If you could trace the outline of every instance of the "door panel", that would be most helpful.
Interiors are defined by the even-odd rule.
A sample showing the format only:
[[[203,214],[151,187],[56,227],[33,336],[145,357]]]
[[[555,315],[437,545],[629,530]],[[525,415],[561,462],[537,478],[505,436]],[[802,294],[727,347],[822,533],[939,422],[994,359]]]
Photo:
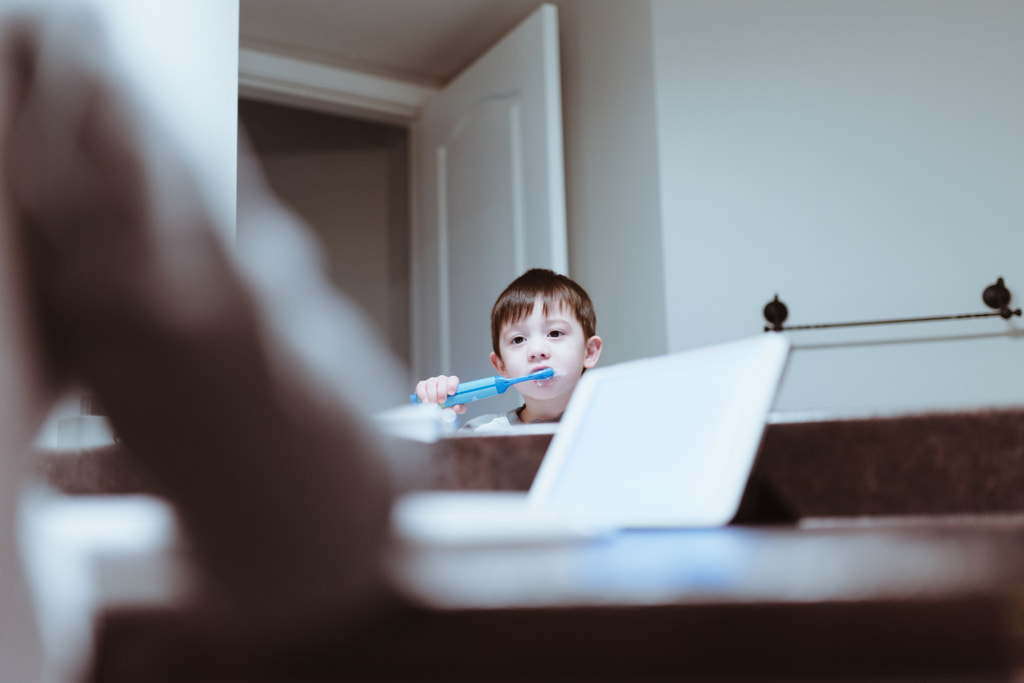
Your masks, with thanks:
[[[525,268],[525,238],[522,220],[522,194],[516,187],[522,172],[518,157],[518,106],[511,100],[499,103],[488,103],[476,110],[441,156],[442,164],[439,173],[445,193],[447,211],[439,217],[439,230],[446,248],[441,254],[442,291],[440,316],[442,339],[446,336],[446,329],[465,331],[469,334],[454,334],[442,348],[442,365],[487,355],[489,336],[482,335],[489,330],[489,311],[498,292],[493,286],[503,287]],[[477,187],[479,191],[452,191],[448,189]],[[445,358],[444,347],[450,348],[450,358]],[[504,284],[496,283],[496,279],[506,280]]]
[[[413,129],[413,177],[414,193],[412,245],[413,371],[418,379],[438,374],[456,374],[467,380],[494,373],[487,359],[491,348],[489,318],[491,305],[504,287],[528,267],[546,267],[563,273],[567,271],[567,255],[556,10],[545,4],[428,103]],[[516,403],[514,395],[470,407],[470,414],[501,411]]]

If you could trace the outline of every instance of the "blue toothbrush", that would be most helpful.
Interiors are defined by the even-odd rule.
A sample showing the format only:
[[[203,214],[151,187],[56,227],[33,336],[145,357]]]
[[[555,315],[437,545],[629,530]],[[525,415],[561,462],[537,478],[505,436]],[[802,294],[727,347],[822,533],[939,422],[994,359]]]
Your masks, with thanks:
[[[522,382],[551,378],[554,374],[553,368],[546,368],[530,374],[512,379],[499,376],[495,376],[467,382],[460,382],[454,395],[449,396],[445,401],[439,404],[444,407],[472,402],[484,398],[492,397],[505,392],[509,386]],[[420,402],[416,393],[410,395],[411,403],[416,404]]]

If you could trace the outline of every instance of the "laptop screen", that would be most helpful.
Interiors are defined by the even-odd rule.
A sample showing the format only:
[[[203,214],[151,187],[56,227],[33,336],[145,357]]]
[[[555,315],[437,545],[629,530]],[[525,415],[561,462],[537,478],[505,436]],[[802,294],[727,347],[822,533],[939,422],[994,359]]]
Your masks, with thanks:
[[[530,505],[565,514],[595,525],[614,527],[715,526],[728,523],[735,514],[748,479],[789,352],[789,341],[780,334],[765,334],[758,337],[586,371],[576,389],[530,491]]]

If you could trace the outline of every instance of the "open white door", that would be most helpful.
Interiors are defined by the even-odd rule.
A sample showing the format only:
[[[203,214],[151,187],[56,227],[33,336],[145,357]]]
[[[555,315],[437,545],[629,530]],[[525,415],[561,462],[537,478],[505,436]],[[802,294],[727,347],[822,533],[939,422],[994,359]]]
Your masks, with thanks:
[[[545,4],[427,103],[419,120],[412,127],[413,172],[412,281],[413,370],[417,379],[440,374],[456,374],[466,381],[495,373],[487,360],[490,350],[489,311],[497,295],[517,276],[532,266],[567,272],[567,252],[557,22],[556,7]],[[515,397],[493,399],[469,414],[507,409]]]

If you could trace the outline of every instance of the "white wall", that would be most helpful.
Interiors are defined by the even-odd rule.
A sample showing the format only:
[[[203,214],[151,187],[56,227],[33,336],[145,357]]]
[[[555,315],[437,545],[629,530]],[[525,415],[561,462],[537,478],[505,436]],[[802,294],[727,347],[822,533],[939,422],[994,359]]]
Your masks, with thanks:
[[[234,235],[237,174],[238,25],[240,0],[89,0],[100,8],[114,48],[121,57],[126,73],[142,94],[150,109],[193,161],[214,211],[227,235]]]
[[[661,227],[654,101],[654,77],[649,3],[615,0],[559,3],[570,275],[586,289],[594,301],[598,316],[598,331],[605,343],[601,364],[660,354],[667,350],[664,283],[661,252]]]
[[[898,3],[881,0],[650,0],[654,50],[668,345],[672,351],[762,332],[762,308],[777,292],[789,307],[792,324],[988,311],[980,293],[1001,275],[1019,303],[1024,302],[1024,231],[1020,222],[1024,212],[1024,4],[1014,0],[904,0]],[[1024,402],[1021,323],[989,320],[790,333],[796,347],[777,407],[781,409],[884,411],[999,405]]]

